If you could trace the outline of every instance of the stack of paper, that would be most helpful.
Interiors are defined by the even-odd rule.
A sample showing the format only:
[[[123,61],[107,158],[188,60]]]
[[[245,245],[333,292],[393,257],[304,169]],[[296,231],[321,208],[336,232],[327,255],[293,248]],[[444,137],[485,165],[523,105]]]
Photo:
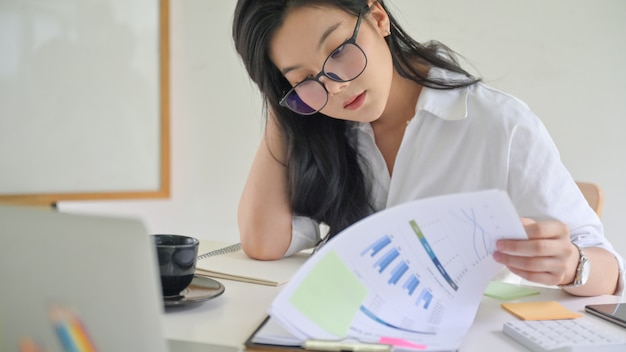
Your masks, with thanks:
[[[496,240],[504,238],[525,239],[526,234],[512,203],[504,191],[491,190],[479,192],[444,196],[415,201],[379,212],[355,224],[333,238],[304,264],[280,292],[270,307],[270,317],[294,338],[288,339],[277,336],[276,329],[260,329],[250,341],[251,344],[266,343],[303,345],[305,341],[317,340],[334,341],[347,339],[361,342],[390,344],[400,348],[411,347],[424,350],[457,350],[473,321],[483,293],[489,282],[502,266],[492,259]]]

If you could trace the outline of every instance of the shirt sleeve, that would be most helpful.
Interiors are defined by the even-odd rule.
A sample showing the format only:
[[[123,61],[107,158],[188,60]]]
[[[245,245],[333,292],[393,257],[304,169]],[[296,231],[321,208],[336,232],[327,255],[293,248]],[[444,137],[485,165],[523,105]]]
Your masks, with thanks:
[[[620,273],[619,277],[618,288],[615,294],[624,295],[624,261],[605,236],[603,226],[599,217],[589,205],[567,169],[562,162],[558,151],[546,128],[541,122],[531,111],[527,109],[511,134],[509,168],[509,193],[520,215],[538,220],[558,220],[568,225],[572,242],[582,248],[589,247],[597,247],[605,249],[614,255],[618,262]]]
[[[284,257],[290,256],[302,250],[312,248],[316,246],[320,239],[318,222],[310,218],[301,216],[292,216],[292,237],[290,245],[285,254]]]

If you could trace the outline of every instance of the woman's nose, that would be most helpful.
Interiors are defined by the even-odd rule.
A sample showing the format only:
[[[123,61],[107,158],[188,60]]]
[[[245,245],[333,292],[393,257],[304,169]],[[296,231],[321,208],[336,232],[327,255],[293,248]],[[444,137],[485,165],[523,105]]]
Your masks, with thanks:
[[[320,77],[321,82],[323,83],[327,90],[329,95],[334,95],[338,93],[342,90],[347,86],[349,85],[349,82],[346,82],[336,81],[324,76],[325,77]]]

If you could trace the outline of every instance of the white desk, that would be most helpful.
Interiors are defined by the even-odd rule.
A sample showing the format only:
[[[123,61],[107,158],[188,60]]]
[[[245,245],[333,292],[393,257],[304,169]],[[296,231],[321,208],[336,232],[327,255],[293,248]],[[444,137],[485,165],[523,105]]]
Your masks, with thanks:
[[[267,309],[280,288],[221,279],[217,279],[225,285],[225,291],[221,296],[194,306],[167,309],[164,315],[164,326],[165,338],[171,339],[242,347],[244,342],[262,321],[266,314]]]
[[[266,309],[280,288],[251,284],[219,279],[227,287],[224,294],[212,300],[187,308],[178,308],[166,311],[164,318],[165,337],[171,339],[216,344],[242,348],[245,341],[266,315]],[[529,351],[502,333],[502,326],[505,321],[518,319],[500,307],[503,301],[487,297],[483,297],[477,316],[464,341],[460,351]],[[567,308],[582,313],[586,304],[619,302],[622,298],[614,296],[606,296],[583,298],[571,296],[557,289],[537,288],[541,294],[527,297],[516,301],[548,301],[557,300]],[[593,320],[599,324],[605,324],[607,329],[626,338],[626,330],[585,313],[583,319]]]
[[[615,303],[620,302],[622,298],[617,296],[579,297],[572,296],[558,289],[536,287],[540,294],[522,298],[517,300],[505,301],[484,296],[473,324],[465,338],[461,348],[461,352],[470,351],[530,351],[502,333],[502,327],[505,322],[518,319],[499,306],[504,302],[527,301],[558,301],[568,309],[584,314],[581,319],[589,320],[602,325],[612,332],[626,338],[626,330],[589,314],[584,312],[584,306],[588,304],[607,303]]]

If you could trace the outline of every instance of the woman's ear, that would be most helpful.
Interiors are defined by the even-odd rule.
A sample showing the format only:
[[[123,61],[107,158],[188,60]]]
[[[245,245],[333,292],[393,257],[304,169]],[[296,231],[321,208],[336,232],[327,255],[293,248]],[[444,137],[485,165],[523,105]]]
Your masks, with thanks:
[[[390,22],[389,17],[387,13],[379,1],[374,1],[370,6],[370,15],[372,19],[375,26],[380,34],[384,37],[386,37],[391,34],[390,29]]]

